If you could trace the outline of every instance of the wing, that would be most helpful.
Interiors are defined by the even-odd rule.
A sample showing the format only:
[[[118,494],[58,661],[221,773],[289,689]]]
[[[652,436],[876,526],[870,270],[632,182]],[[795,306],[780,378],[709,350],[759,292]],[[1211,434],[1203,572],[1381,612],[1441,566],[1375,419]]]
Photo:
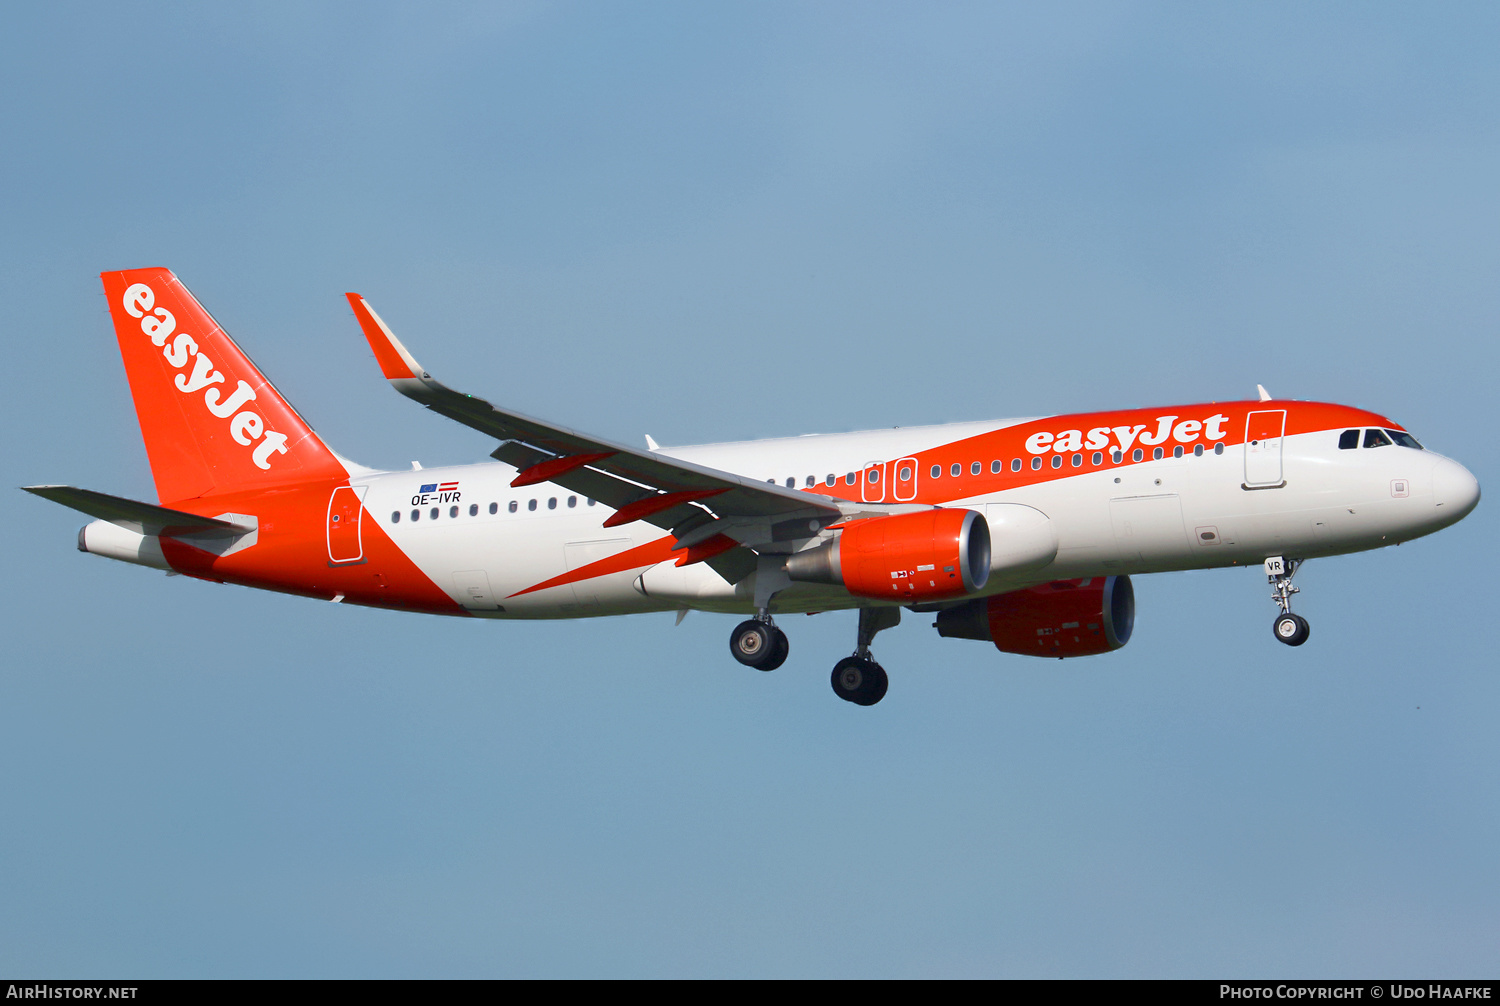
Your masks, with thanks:
[[[347,297],[385,376],[396,390],[440,414],[504,441],[492,456],[519,469],[514,487],[548,481],[602,502],[616,511],[604,524],[609,527],[641,519],[674,533],[678,547],[689,552],[679,563],[707,560],[732,583],[754,568],[753,556],[737,545],[760,551],[790,551],[795,541],[815,536],[823,527],[872,508],[831,497],[789,489],[598,438],[494,406],[490,402],[452,390],[429,375],[360,295],[348,292]]]

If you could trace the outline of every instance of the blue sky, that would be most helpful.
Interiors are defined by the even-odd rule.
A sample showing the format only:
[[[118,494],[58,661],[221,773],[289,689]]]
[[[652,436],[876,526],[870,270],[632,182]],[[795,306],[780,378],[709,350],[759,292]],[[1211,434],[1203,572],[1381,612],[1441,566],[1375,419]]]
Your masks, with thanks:
[[[12,11],[0,40],[0,280],[11,361],[4,458],[15,484],[59,482],[154,498],[97,274],[105,269],[169,265],[337,450],[371,466],[480,462],[493,444],[398,398],[385,387],[340,293],[363,292],[439,378],[519,409],[607,436],[671,444],[1244,397],[1260,382],[1282,397],[1340,401],[1389,414],[1493,487],[1500,306],[1500,11],[1479,5],[521,4],[520,5],[34,5]],[[792,658],[770,675],[731,662],[721,615],[491,625],[373,612],[165,576],[75,552],[76,515],[16,491],[7,509],[0,687],[0,972],[68,976],[1493,976],[1500,959],[1500,692],[1492,652],[1496,534],[1487,503],[1457,527],[1397,549],[1314,562],[1298,577],[1313,638],[1297,651],[1275,644],[1265,581],[1246,570],[1137,577],[1138,631],[1124,651],[1071,663],[1033,661],[936,635],[920,615],[878,639],[891,693],[868,711],[835,700],[827,671],[854,643],[852,614],[787,621]]]

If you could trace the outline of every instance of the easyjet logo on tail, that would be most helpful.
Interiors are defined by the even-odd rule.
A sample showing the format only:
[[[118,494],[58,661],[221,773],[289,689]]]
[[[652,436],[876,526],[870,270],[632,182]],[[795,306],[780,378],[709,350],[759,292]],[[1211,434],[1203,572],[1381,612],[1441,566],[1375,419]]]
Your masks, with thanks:
[[[203,402],[208,411],[220,420],[227,420],[230,435],[236,443],[246,447],[253,445],[252,460],[259,469],[270,470],[270,455],[287,453],[287,436],[266,428],[265,420],[258,412],[245,407],[256,400],[256,390],[242,379],[227,397],[223,397],[221,388],[214,385],[224,385],[227,380],[188,332],[176,332],[176,319],[168,309],[156,306],[156,293],[146,283],[134,283],[123,293],[122,306],[131,317],[141,319],[141,330],[163,354],[168,363],[179,370],[174,379],[174,385],[182,394],[193,395],[203,390]]]

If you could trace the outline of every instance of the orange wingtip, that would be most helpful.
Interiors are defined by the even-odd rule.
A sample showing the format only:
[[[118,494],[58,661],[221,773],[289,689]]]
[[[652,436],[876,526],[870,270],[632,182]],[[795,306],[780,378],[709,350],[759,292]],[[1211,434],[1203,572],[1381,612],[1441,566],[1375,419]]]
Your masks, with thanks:
[[[419,376],[415,366],[393,335],[361,295],[347,291],[346,296],[381,369],[383,376],[388,379],[407,379]]]

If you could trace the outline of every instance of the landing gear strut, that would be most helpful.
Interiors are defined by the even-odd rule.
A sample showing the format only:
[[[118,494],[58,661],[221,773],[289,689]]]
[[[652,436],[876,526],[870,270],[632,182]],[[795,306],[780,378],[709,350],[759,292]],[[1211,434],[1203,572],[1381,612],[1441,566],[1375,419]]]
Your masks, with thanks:
[[[770,613],[772,599],[777,592],[791,583],[785,569],[785,556],[759,553],[754,584],[756,617],[738,624],[731,634],[730,647],[732,655],[740,663],[766,672],[781,667],[789,653],[789,643],[784,633],[775,625]]]
[[[888,677],[884,669],[870,657],[870,645],[875,635],[880,631],[898,624],[900,619],[900,608],[860,608],[857,646],[854,654],[841,660],[835,665],[831,677],[831,686],[836,695],[845,700],[863,706],[875,705],[884,697],[888,688]]]
[[[1304,560],[1273,557],[1264,560],[1268,581],[1273,587],[1272,598],[1282,610],[1273,623],[1273,634],[1278,641],[1290,646],[1299,646],[1306,642],[1310,634],[1310,626],[1306,619],[1291,612],[1291,595],[1301,591],[1291,581]]]
[[[789,642],[784,632],[775,625],[767,613],[738,624],[731,634],[730,647],[733,656],[739,663],[764,671],[770,671],[782,666],[789,653]]]

